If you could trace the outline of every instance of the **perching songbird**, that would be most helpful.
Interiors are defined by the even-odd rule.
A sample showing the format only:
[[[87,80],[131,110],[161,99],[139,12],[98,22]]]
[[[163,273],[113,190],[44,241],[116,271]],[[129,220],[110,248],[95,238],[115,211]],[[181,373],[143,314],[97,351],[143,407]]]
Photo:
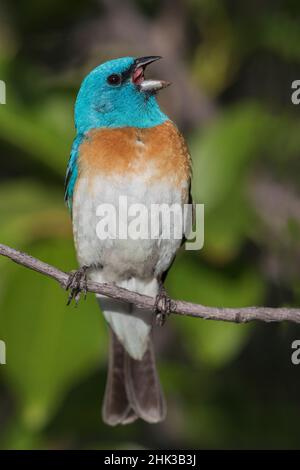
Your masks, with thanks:
[[[159,313],[159,306],[169,305],[158,300],[167,300],[163,285],[166,274],[184,238],[162,238],[162,227],[158,227],[158,238],[138,239],[115,237],[100,240],[96,229],[98,221],[97,209],[100,204],[112,204],[118,213],[119,196],[126,196],[129,204],[142,204],[148,208],[153,204],[186,204],[190,202],[191,161],[185,140],[173,122],[161,111],[156,98],[156,93],[170,83],[160,80],[147,80],[144,76],[145,67],[161,57],[155,56],[141,58],[125,57],[105,62],[90,72],[83,81],[75,105],[75,125],[77,134],[73,144],[65,181],[65,198],[71,212],[75,245],[80,269],[70,277],[70,296],[77,299],[84,285],[84,276],[93,281],[110,283],[156,299]],[[103,419],[108,425],[125,424],[140,418],[150,423],[162,421],[166,414],[166,406],[156,369],[151,335],[156,313],[138,308],[133,305],[102,296],[97,296],[111,333],[107,383],[102,411]]]

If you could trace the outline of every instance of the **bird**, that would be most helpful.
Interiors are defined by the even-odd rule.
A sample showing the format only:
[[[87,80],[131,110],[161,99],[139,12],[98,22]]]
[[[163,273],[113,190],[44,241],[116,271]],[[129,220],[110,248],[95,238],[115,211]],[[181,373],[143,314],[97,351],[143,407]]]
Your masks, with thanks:
[[[99,237],[97,233],[98,215],[97,208],[102,204],[116,207],[118,217],[124,215],[118,205],[120,197],[126,197],[128,204],[140,204],[149,209],[152,204],[178,205],[182,208],[191,202],[191,159],[187,144],[174,122],[161,110],[157,98],[157,92],[171,84],[163,80],[145,79],[145,68],[162,57],[158,56],[134,57],[129,56],[110,60],[97,66],[83,80],[76,99],[74,116],[76,133],[72,147],[65,179],[65,200],[71,214],[74,240],[79,269],[70,274],[68,286],[70,293],[68,303],[73,299],[77,302],[82,292],[86,290],[87,279],[99,283],[109,283],[155,299],[156,311],[150,311],[122,301],[100,295],[96,296],[107,323],[110,335],[107,379],[102,409],[102,419],[107,425],[129,424],[139,418],[149,423],[158,423],[166,418],[166,402],[156,367],[152,336],[154,323],[163,324],[172,306],[164,285],[166,276],[185,237],[182,229],[179,237],[163,237],[164,222],[159,218],[156,237],[140,238],[113,236]],[[173,228],[178,224],[174,215]]]

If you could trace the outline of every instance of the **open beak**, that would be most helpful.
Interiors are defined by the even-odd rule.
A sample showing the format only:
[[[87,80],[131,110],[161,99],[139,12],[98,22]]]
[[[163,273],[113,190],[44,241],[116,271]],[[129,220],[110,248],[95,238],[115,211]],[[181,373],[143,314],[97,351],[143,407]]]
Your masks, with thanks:
[[[168,86],[172,83],[166,81],[160,80],[154,80],[150,79],[145,81],[144,72],[146,67],[150,64],[160,59],[160,56],[148,56],[146,57],[142,57],[135,60],[132,68],[131,79],[134,84],[142,91],[152,93],[154,93]]]

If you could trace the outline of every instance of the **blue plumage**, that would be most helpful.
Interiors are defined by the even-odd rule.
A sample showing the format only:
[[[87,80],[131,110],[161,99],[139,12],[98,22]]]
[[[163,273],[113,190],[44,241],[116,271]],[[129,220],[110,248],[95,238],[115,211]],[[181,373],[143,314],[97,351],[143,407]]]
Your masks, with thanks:
[[[107,82],[107,77],[113,74],[119,74],[124,76],[133,64],[135,59],[132,57],[127,57],[109,61],[97,67],[86,77],[81,86],[75,105],[75,123],[77,132],[84,133],[91,129],[96,128],[107,127],[111,128],[132,126],[133,127],[146,128],[155,126],[161,124],[169,118],[160,110],[154,94],[150,94],[140,93],[135,84],[131,81],[130,76],[118,85],[112,85]]]
[[[87,132],[96,128],[116,128],[125,127],[148,128],[159,125],[169,119],[160,109],[154,93],[141,93],[131,79],[130,74],[126,74],[134,64],[136,58],[130,57],[125,57],[109,61],[97,67],[89,73],[82,83],[75,105],[75,124],[77,135],[73,143],[65,181],[65,199],[70,210],[72,207],[72,196],[78,173],[77,164],[77,159],[80,145],[84,139]],[[116,74],[122,77],[120,84],[114,85],[110,84],[107,79],[111,74]]]
[[[68,164],[67,169],[65,181],[65,193],[64,197],[70,211],[72,208],[72,200],[74,188],[76,181],[78,173],[77,161],[79,148],[84,138],[83,134],[78,134],[75,139],[74,139]]]

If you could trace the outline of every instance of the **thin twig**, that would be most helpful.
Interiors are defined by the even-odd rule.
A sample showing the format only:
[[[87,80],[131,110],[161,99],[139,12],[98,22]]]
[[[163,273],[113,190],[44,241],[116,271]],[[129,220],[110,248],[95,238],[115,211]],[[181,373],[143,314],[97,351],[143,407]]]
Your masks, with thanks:
[[[179,315],[205,319],[215,320],[239,323],[244,323],[256,320],[267,322],[276,322],[287,321],[300,323],[300,309],[294,308],[281,308],[259,307],[225,308],[211,307],[178,300],[171,300],[172,312]],[[66,289],[67,283],[70,275],[25,253],[21,252],[0,243],[0,255],[7,257],[17,263],[54,279],[59,282],[62,288]],[[87,282],[87,291],[100,294],[126,302],[134,304],[139,307],[155,311],[155,299],[139,294],[130,291],[112,284],[101,284],[89,281]]]

